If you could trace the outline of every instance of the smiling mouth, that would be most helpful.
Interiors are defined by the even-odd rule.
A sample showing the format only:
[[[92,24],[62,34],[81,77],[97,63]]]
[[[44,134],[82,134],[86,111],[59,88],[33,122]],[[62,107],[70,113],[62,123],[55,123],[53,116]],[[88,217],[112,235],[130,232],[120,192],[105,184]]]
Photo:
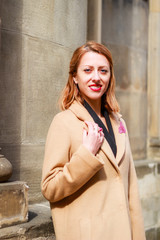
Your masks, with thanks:
[[[93,91],[100,91],[102,86],[103,85],[99,85],[93,84],[95,85],[90,85],[89,88]]]

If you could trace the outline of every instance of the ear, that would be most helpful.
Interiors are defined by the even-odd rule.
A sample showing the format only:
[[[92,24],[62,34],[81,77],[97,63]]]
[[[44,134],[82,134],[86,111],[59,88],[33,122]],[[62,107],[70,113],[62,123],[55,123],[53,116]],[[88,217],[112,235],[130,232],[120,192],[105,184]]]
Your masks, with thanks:
[[[78,84],[77,78],[75,77],[73,77],[73,80],[75,84]]]

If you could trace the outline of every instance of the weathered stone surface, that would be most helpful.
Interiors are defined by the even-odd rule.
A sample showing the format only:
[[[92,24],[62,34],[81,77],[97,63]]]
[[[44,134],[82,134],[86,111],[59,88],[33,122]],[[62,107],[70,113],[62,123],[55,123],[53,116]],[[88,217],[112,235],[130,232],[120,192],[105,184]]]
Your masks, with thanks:
[[[130,46],[125,45],[121,46],[115,44],[107,43],[108,48],[110,49],[113,57],[114,66],[116,81],[116,85],[119,89],[129,91],[135,92],[136,91],[142,92],[146,92],[147,88],[147,82],[146,78],[147,68],[147,52],[141,49],[137,49]]]
[[[148,2],[139,0],[123,1],[118,0],[116,1],[103,1],[102,16],[102,38],[103,42],[107,43],[114,43],[115,45],[124,46],[124,45],[129,47],[131,46],[134,48],[146,50],[148,46],[147,47],[148,31]]]
[[[55,240],[55,236],[51,214],[50,208],[48,202],[43,202],[39,204],[37,204],[29,205],[28,217],[28,221],[24,223],[18,224],[0,229],[0,240],[8,239],[11,240],[37,240]]]
[[[72,0],[68,1],[60,0],[21,0],[0,0],[0,16],[2,20],[2,38],[0,64],[0,99],[1,107],[0,130],[0,144],[3,148],[3,153],[11,162],[13,166],[13,174],[11,179],[26,181],[30,188],[30,202],[37,202],[43,200],[40,189],[41,173],[44,151],[44,144],[49,125],[57,110],[56,102],[60,91],[67,78],[68,66],[71,54],[74,49],[86,41],[87,19],[87,1]],[[160,151],[158,146],[153,146],[153,142],[159,141],[159,82],[159,63],[159,32],[154,30],[159,27],[159,0],[150,1],[150,10],[154,15],[150,15],[152,19],[150,36],[153,41],[151,45],[153,52],[149,54],[151,66],[150,93],[151,99],[147,97],[147,87],[148,27],[148,1],[135,0],[131,1],[102,1],[102,42],[111,47],[115,64],[115,72],[117,80],[117,94],[123,116],[127,123],[134,159],[146,158],[147,120],[147,99],[151,110],[149,120],[149,133],[151,137],[152,148],[149,152],[149,156],[159,159]],[[159,188],[160,182],[159,169],[155,163],[143,160],[143,164],[137,165],[137,173],[139,180],[140,192],[145,220],[145,226],[150,229],[158,226],[160,217],[159,204]],[[149,240],[159,235],[158,227],[155,231],[148,232]],[[20,228],[22,232],[27,230]]]
[[[54,37],[54,41],[71,48],[74,49],[81,45],[86,41],[87,33],[87,1],[85,0],[80,0],[82,1],[77,0],[63,1],[55,0],[54,17],[54,22],[55,22],[53,35]]]
[[[41,173],[44,150],[44,145],[49,126],[54,116],[58,110],[57,101],[59,94],[67,80],[68,74],[70,57],[74,49],[86,41],[87,19],[87,1],[71,0],[72,1],[56,0],[42,0],[38,1],[26,0],[18,1],[20,0],[8,1],[2,0],[0,3],[0,16],[2,20],[1,33],[2,33],[0,65],[0,99],[1,107],[0,130],[0,146],[3,147],[3,154],[12,162],[13,170],[12,181],[17,180],[26,181],[30,187],[30,193],[29,197],[31,202],[35,201],[39,201],[43,199],[40,191]]]
[[[0,143],[8,143],[8,144],[20,142],[21,128],[21,88],[22,84],[21,79],[21,72],[22,62],[21,53],[22,55],[21,46],[21,39],[19,35],[12,32],[6,31],[2,31],[1,38],[1,46],[0,69],[0,100],[1,106],[0,129]]]
[[[148,117],[149,115],[148,122],[148,153],[149,157],[156,159],[160,159],[160,126],[159,121],[160,123],[160,83],[159,79],[160,73],[160,23],[160,1],[156,0],[152,1],[150,0],[149,9],[150,10],[149,15],[149,35],[148,56]],[[157,147],[156,144],[152,145],[152,139],[157,139]]]
[[[19,32],[23,32],[23,34],[29,35],[37,38],[44,39],[48,41],[56,43],[73,49],[80,45],[81,45],[82,41],[86,41],[87,19],[87,0],[72,0],[68,1],[60,0],[39,0],[38,3],[34,0],[22,0],[19,3],[19,0],[9,1],[2,0],[0,4],[0,16],[2,16],[2,27],[9,30]]]
[[[23,84],[24,92],[24,96],[22,104],[22,129],[23,143],[27,143],[44,142],[48,128],[56,112],[59,110],[57,101],[61,91],[64,86],[67,79],[69,63],[69,60],[71,56],[71,50],[59,45],[49,42],[42,40],[38,40],[34,38],[28,37],[24,37],[23,46],[24,44],[24,51],[23,58],[25,67],[23,74],[24,86]]]
[[[154,228],[152,228],[146,231],[146,240],[158,240],[157,235],[157,230]]]
[[[135,160],[138,159],[145,159],[146,157],[146,151],[147,127],[147,123],[146,121],[142,121],[142,119],[146,118],[147,112],[147,94],[144,92],[142,93],[138,91],[124,91],[117,89],[117,98],[120,104],[122,116],[125,120],[127,125],[133,155]]]
[[[0,228],[15,224],[22,222],[26,222],[28,219],[28,187],[26,183],[24,182],[20,182],[16,182],[0,183]]]
[[[147,68],[148,24],[148,3],[140,0],[134,1],[103,1],[102,16],[102,42],[111,50],[113,57],[116,81],[116,91],[122,114],[127,123],[132,150],[135,159],[146,158],[147,136]]]
[[[102,32],[101,33],[102,29],[102,0],[96,1],[98,0],[88,0],[88,14],[87,19],[88,23],[87,36],[87,40],[93,40],[97,42],[101,42]]]
[[[160,175],[158,171],[159,165],[160,164],[156,161],[143,160],[139,161],[135,161],[136,170],[138,179],[139,188],[142,206],[144,219],[145,227],[147,229],[151,229],[158,224],[159,224],[160,214],[160,187],[159,189],[160,183]],[[150,234],[152,233],[147,233]]]
[[[146,240],[159,240],[160,238],[160,229],[159,225],[154,228],[151,228],[147,230],[146,231]]]
[[[44,144],[33,144],[35,145],[29,144],[23,144],[22,146],[16,145],[3,145],[3,152],[4,154],[7,158],[13,160],[11,161],[13,168],[13,173],[11,178],[9,179],[12,181],[25,181],[29,187],[29,193],[28,198],[30,203],[37,202],[45,200],[44,199],[41,193],[40,185],[41,181],[42,167],[44,152]]]
[[[160,1],[158,0],[153,0],[155,1],[150,1],[150,12],[153,12],[158,13],[159,12],[160,14]]]

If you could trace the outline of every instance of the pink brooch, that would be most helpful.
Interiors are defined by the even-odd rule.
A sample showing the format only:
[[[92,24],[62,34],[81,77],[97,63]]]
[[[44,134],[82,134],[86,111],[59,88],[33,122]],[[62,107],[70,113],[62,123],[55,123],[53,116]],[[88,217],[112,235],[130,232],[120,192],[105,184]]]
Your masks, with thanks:
[[[124,127],[122,122],[120,120],[119,133],[123,134],[121,133],[126,133],[125,127]]]

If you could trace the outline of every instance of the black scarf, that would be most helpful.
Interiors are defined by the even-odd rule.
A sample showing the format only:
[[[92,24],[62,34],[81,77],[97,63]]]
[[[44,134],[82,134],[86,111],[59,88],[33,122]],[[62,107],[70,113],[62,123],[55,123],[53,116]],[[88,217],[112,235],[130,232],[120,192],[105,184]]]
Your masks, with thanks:
[[[115,136],[114,135],[113,130],[109,116],[108,111],[105,109],[104,108],[103,114],[105,118],[109,131],[107,129],[101,120],[95,112],[88,103],[84,100],[84,106],[87,110],[93,119],[95,123],[97,123],[99,127],[101,127],[103,130],[104,136],[108,142],[110,146],[115,157],[116,157],[117,152],[117,148],[115,140]]]

